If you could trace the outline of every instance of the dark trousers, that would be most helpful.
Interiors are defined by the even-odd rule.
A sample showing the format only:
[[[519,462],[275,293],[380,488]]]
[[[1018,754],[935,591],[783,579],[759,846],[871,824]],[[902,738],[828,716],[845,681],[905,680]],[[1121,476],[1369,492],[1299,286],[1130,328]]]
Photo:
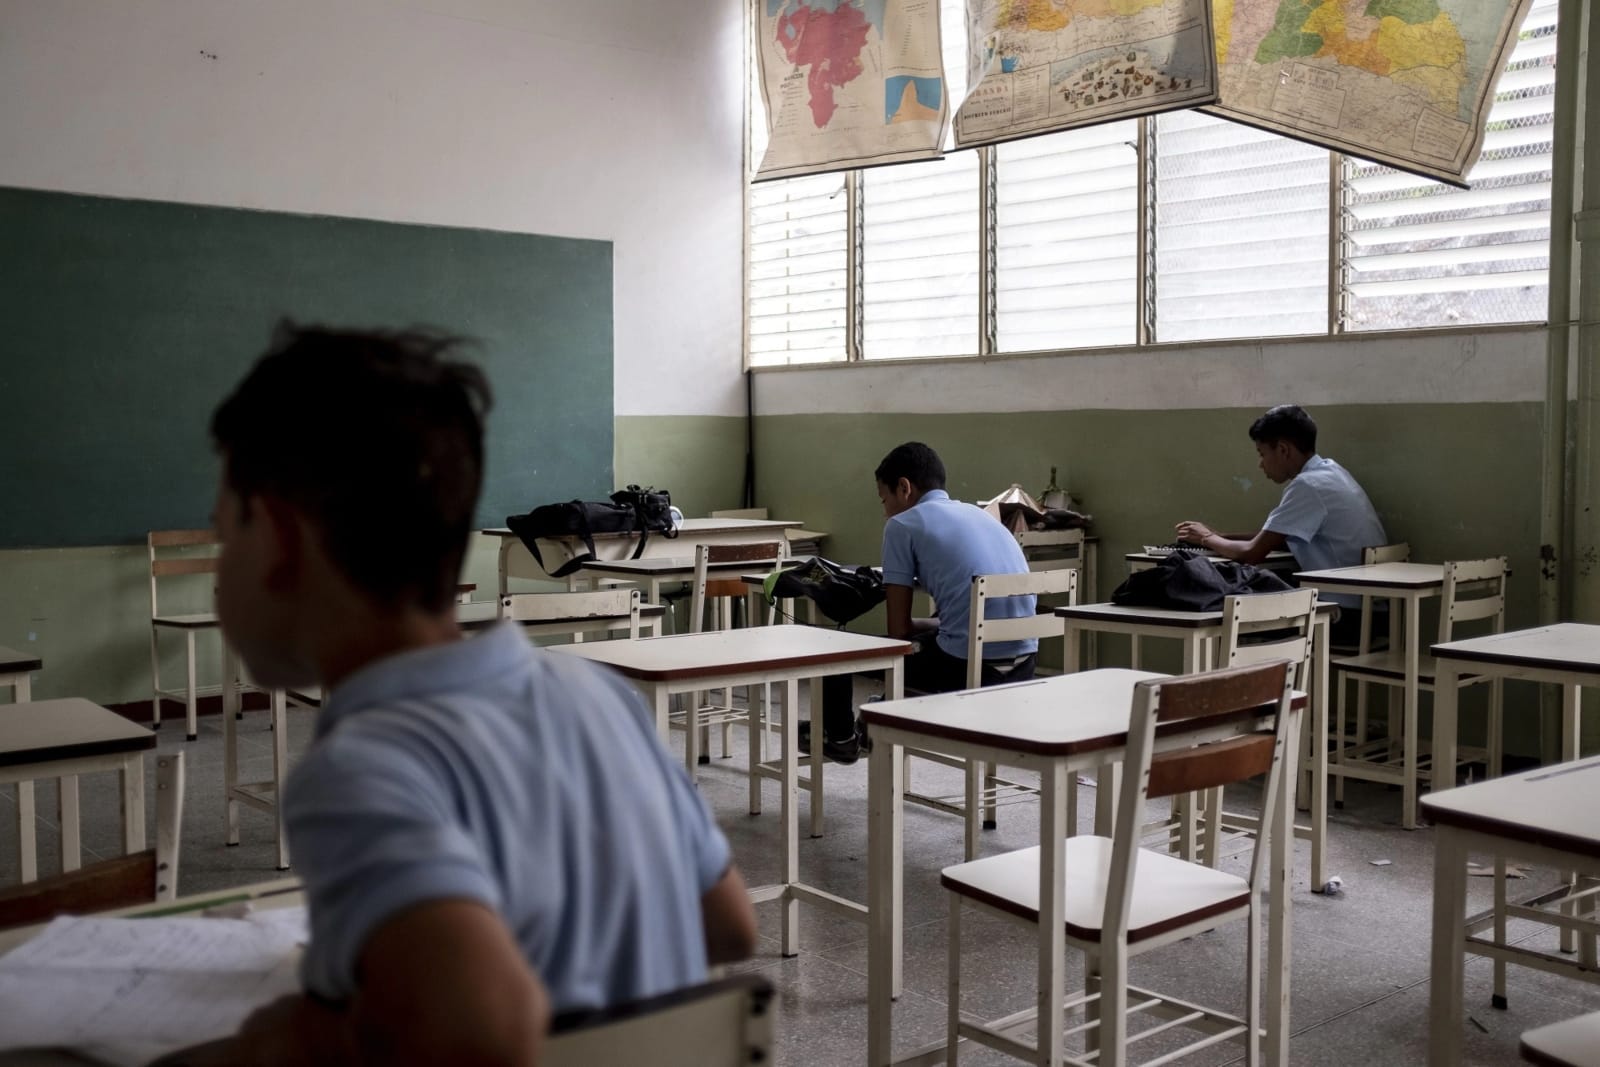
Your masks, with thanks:
[[[940,648],[931,634],[918,638],[916,651],[905,658],[905,689],[927,693],[956,691],[967,688],[967,659],[949,655]],[[822,707],[825,739],[838,742],[850,739],[856,728],[853,694],[853,675],[833,675],[822,678]],[[981,676],[981,685],[986,686],[1032,680],[1036,666],[1036,655],[1031,654],[1021,659],[985,660]]]

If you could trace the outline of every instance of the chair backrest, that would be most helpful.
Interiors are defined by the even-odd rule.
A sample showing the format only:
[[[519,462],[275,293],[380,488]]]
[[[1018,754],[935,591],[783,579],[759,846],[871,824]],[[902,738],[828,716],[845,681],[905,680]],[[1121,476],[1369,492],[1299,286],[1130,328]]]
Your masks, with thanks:
[[[501,602],[501,616],[520,623],[538,623],[571,620],[615,620],[619,623],[627,621],[629,639],[638,638],[640,623],[640,593],[638,589],[620,588],[607,588],[593,591],[528,593],[506,595]]]
[[[1266,774],[1259,833],[1256,837],[1249,878],[1253,892],[1264,888],[1264,857],[1270,856],[1269,841],[1286,764],[1292,765],[1297,738],[1289,662],[1279,662],[1139,683],[1133,697],[1108,882],[1103,929],[1106,937],[1125,937],[1147,799],[1223,786]],[[1264,707],[1274,707],[1271,729],[1260,731],[1254,723]]]
[[[769,516],[769,508],[740,508],[738,509],[730,509],[714,510],[709,513],[709,518],[767,520]]]
[[[768,542],[727,545],[703,544],[696,547],[696,563],[692,582],[690,616],[690,632],[699,633],[704,629],[705,612],[709,598],[707,589],[709,568],[713,566],[747,562],[753,570],[779,570],[787,557],[787,541],[782,539]],[[742,582],[738,590],[729,585],[727,595],[742,591]]]
[[[599,1012],[556,1017],[540,1060],[541,1067],[590,1067],[597,1064],[650,1064],[654,1067],[745,1067],[772,1062],[773,1021],[771,1008],[772,986],[764,979],[746,973]]]
[[[1315,590],[1297,589],[1281,592],[1230,596],[1224,599],[1224,610],[1221,665],[1227,667],[1241,667],[1287,660],[1295,667],[1290,684],[1299,685],[1307,675],[1311,643],[1311,629],[1317,602]],[[1253,634],[1262,634],[1262,639],[1253,642],[1242,640]]]
[[[1041,596],[1064,595],[1068,606],[1077,604],[1077,570],[1058,569],[1011,574],[976,575],[972,579],[969,604],[968,669],[967,688],[978,688],[981,684],[984,647],[987,643],[1034,639],[1066,638],[1066,622],[1051,610],[1016,618],[987,618],[988,603],[995,599],[1027,595]]]
[[[1403,542],[1385,545],[1364,547],[1362,551],[1362,565],[1369,565],[1398,562],[1409,562],[1411,553],[1409,544]]]
[[[216,574],[220,560],[220,538],[216,531],[208,529],[194,530],[177,530],[151,531],[146,535],[150,568],[150,594],[152,618],[160,614],[158,603],[158,579],[183,575]],[[176,554],[169,550],[184,549],[195,549],[203,546],[212,547],[213,551],[203,556],[192,551]]]
[[[1438,639],[1443,642],[1456,639],[1455,628],[1457,623],[1490,619],[1489,633],[1498,633],[1504,629],[1505,589],[1508,568],[1505,556],[1487,559],[1445,562]]]
[[[155,901],[168,901],[176,898],[185,785],[184,752],[170,752],[157,755],[157,848],[90,864],[73,871],[0,891],[0,929],[45,922],[57,915],[95,912]]]

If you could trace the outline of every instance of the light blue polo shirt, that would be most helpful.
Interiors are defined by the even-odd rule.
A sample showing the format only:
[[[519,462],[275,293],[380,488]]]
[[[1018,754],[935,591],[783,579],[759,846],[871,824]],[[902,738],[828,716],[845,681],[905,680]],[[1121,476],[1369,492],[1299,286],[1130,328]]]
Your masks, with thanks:
[[[285,821],[296,868],[308,895],[312,938],[301,965],[306,990],[337,1001],[353,995],[360,952],[374,930],[404,908],[430,899],[461,898],[482,902],[501,914],[549,992],[555,1011],[599,1008],[704,981],[707,967],[700,899],[730,867],[729,846],[682,767],[659,741],[642,700],[622,678],[584,660],[536,650],[514,624],[504,623],[472,638],[397,655],[360,670],[335,689],[320,714],[315,741],[286,784]]]
[[[978,506],[952,500],[943,489],[925,492],[913,507],[886,521],[882,551],[884,584],[924,588],[933,599],[939,620],[938,647],[949,655],[966,660],[968,648],[971,581],[975,575],[1027,573],[1029,566],[1013,534]],[[992,598],[986,605],[985,618],[1012,618],[1030,616],[1035,612],[1035,596]],[[984,659],[1009,658],[1036,652],[1038,641],[1032,640],[985,643]]]
[[[1385,530],[1365,492],[1346,470],[1333,461],[1314,454],[1295,477],[1286,485],[1281,500],[1265,521],[1263,528],[1282,535],[1301,569],[1314,570],[1360,565],[1363,549],[1388,543]],[[1319,598],[1351,607],[1359,607],[1359,596],[1319,594]]]

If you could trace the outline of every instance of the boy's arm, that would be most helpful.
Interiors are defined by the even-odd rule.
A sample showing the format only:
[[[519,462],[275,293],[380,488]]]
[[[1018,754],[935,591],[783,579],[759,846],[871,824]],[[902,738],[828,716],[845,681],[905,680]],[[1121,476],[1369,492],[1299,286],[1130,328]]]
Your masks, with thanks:
[[[701,909],[709,964],[714,965],[742,960],[752,955],[756,947],[757,931],[756,917],[742,876],[737,867],[731,864],[720,880],[701,897]]]
[[[1228,535],[1218,534],[1202,523],[1194,521],[1186,521],[1178,524],[1176,530],[1179,540],[1195,544],[1222,557],[1244,563],[1259,564],[1272,552],[1284,548],[1287,542],[1283,534],[1263,529],[1252,535]]]
[[[885,583],[888,637],[903,640],[911,640],[926,634],[937,632],[940,624],[937,618],[914,619],[912,615],[913,587]]]

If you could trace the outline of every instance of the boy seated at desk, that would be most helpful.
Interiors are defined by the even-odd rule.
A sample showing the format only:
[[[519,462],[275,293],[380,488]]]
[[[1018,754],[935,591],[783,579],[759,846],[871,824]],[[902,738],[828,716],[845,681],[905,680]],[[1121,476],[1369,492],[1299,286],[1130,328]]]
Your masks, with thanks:
[[[311,935],[302,964],[303,993],[258,1011],[233,1039],[172,1056],[183,1063],[535,1063],[551,1013],[613,1005],[704,981],[708,965],[746,957],[756,940],[753,910],[725,839],[685,772],[659,741],[641,700],[622,679],[581,660],[540,652],[509,622],[464,640],[454,617],[454,597],[481,483],[488,386],[477,368],[450,358],[454,342],[424,334],[286,330],[216,413],[211,427],[224,467],[215,516],[223,545],[217,603],[224,632],[263,686],[326,686],[314,741],[285,787],[284,820],[308,901]]]
[[[892,450],[875,470],[876,488],[886,519],[882,543],[883,570],[889,637],[917,642],[916,651],[905,659],[905,688],[925,692],[946,692],[967,688],[970,589],[974,575],[1027,573],[1028,564],[1014,535],[978,506],[952,500],[945,490],[946,472],[940,456],[926,444],[911,441]],[[852,675],[837,675],[823,678],[824,755],[835,762],[853,763],[864,750],[855,720]],[[1037,640],[987,643],[982,673],[982,685],[1030,680],[1035,670]],[[1034,614],[1034,596],[998,598],[987,604],[987,617],[1010,618]],[[918,585],[933,598],[935,618],[912,618],[912,597]],[[809,738],[804,736],[801,747],[808,750]]]
[[[1279,405],[1257,418],[1248,431],[1258,453],[1260,470],[1274,483],[1286,486],[1279,502],[1255,534],[1219,534],[1202,522],[1186,521],[1176,524],[1178,540],[1197,544],[1218,556],[1258,565],[1272,552],[1287,547],[1303,571],[1361,565],[1364,548],[1386,544],[1388,537],[1367,495],[1351,475],[1341,465],[1316,453],[1317,427],[1310,415],[1297,405]],[[1330,631],[1333,644],[1356,644],[1360,621],[1360,597],[1323,595],[1322,599],[1340,604],[1340,615]]]

